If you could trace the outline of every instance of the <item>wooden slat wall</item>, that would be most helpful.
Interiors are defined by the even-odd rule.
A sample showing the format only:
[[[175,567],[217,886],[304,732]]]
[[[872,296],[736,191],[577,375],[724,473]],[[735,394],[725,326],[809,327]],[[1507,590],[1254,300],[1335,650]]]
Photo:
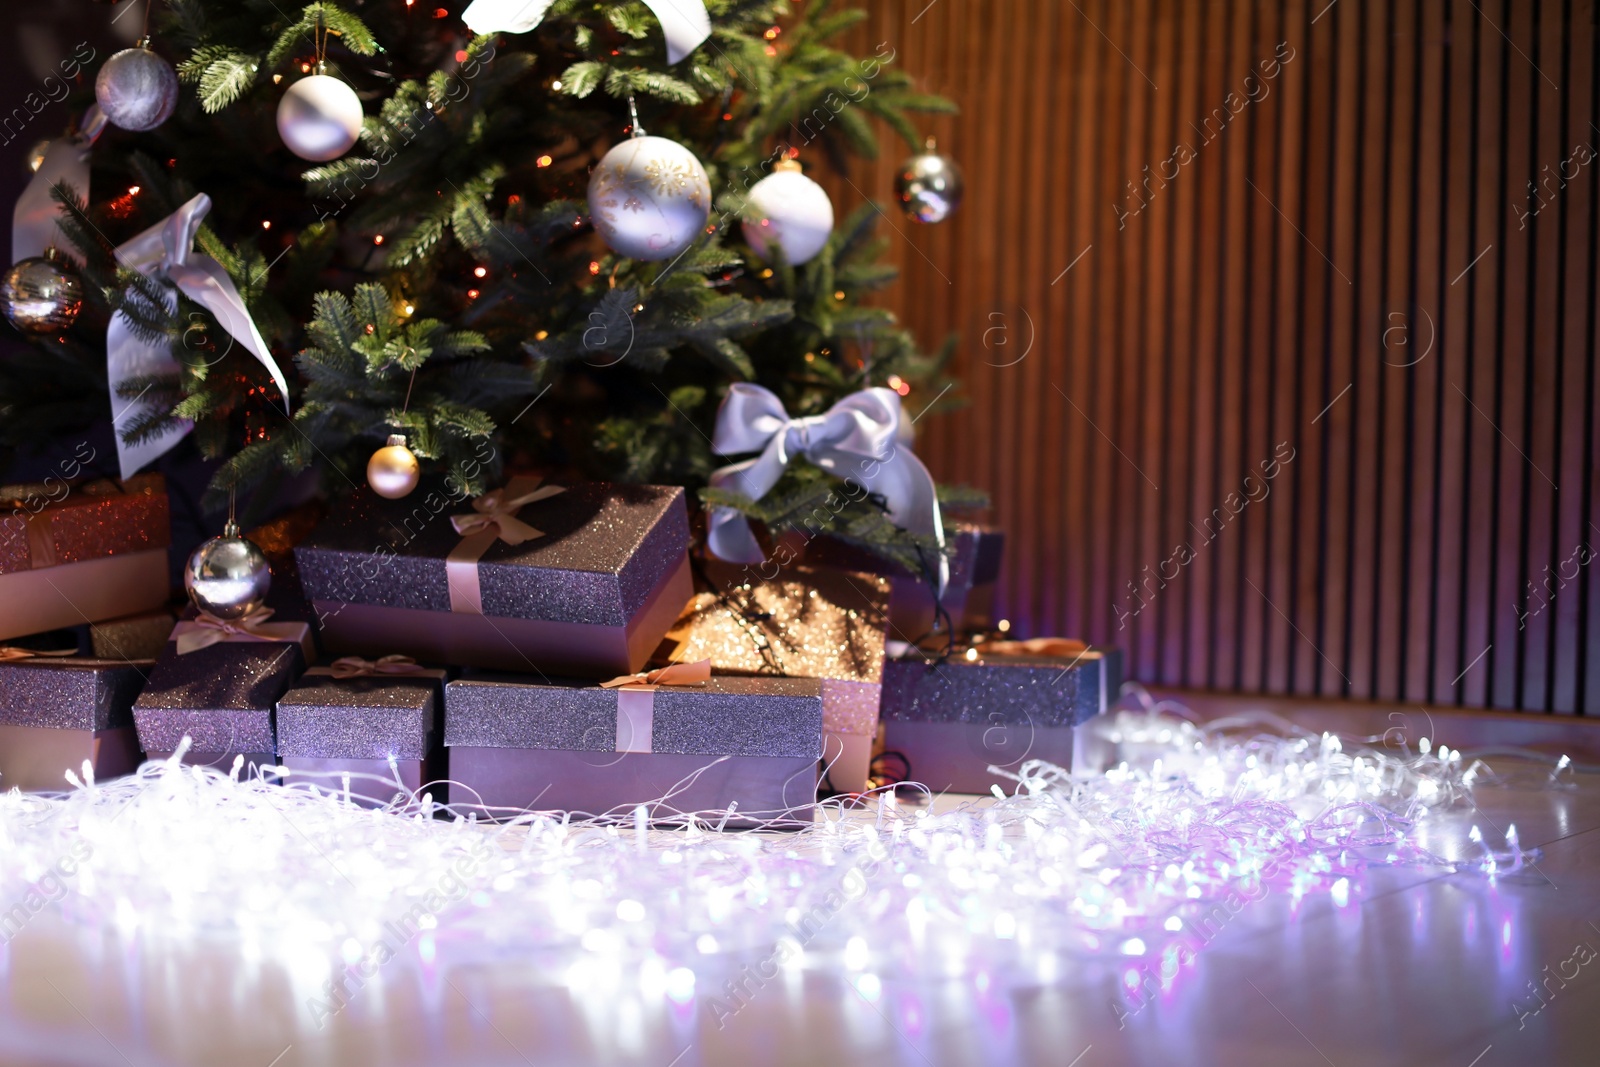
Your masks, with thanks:
[[[887,216],[904,281],[886,300],[929,344],[957,330],[968,409],[919,424],[921,453],[942,479],[986,488],[1010,537],[1002,601],[1019,632],[1072,634],[1123,646],[1137,679],[1213,689],[1600,714],[1600,580],[1579,561],[1600,548],[1596,350],[1598,157],[1596,0],[934,0],[867,0],[871,17],[853,42],[870,50],[885,41],[923,88],[955,98],[964,114],[929,126],[967,171],[968,201],[951,223],[926,228]],[[887,201],[899,150],[831,187],[843,211],[868,192]],[[1174,172],[1168,160],[1181,143],[1194,154]],[[1292,450],[1267,482],[1261,465]]]

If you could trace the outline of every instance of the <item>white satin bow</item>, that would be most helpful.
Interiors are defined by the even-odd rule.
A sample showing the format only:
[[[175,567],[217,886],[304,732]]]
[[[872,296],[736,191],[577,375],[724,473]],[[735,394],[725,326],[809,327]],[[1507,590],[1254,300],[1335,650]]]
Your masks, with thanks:
[[[115,250],[119,264],[153,277],[164,277],[173,287],[208,310],[227,333],[242,344],[268,371],[283,398],[286,415],[289,411],[289,389],[283,373],[271,355],[232,280],[219,262],[194,249],[194,236],[213,203],[208,196],[200,193],[162,222],[136,236]],[[122,432],[158,406],[142,396],[125,401],[119,393],[124,382],[143,376],[174,374],[180,369],[166,342],[149,343],[137,334],[121,311],[112,317],[107,335],[108,372],[121,473],[124,480],[171,449],[192,429],[192,422],[182,421],[136,443],[125,443]],[[165,292],[168,310],[177,310],[177,294],[170,288]]]
[[[758,500],[773,488],[792,458],[799,455],[838,477],[855,482],[884,499],[890,519],[910,533],[933,536],[942,549],[945,540],[933,479],[923,464],[899,438],[901,426],[900,396],[884,387],[869,388],[843,398],[823,415],[792,420],[775,394],[756,384],[734,383],[719,410],[713,449],[726,455],[760,451],[760,456],[713,471],[710,485]],[[732,563],[761,563],[765,558],[744,516],[732,507],[711,508],[707,545],[713,554]],[[941,551],[938,568],[940,590],[947,579],[948,565]]]
[[[668,62],[675,64],[709,38],[711,30],[709,16],[703,0],[644,0],[645,5],[658,17],[666,36]],[[473,33],[484,34],[500,32],[519,33],[527,32],[538,26],[554,0],[474,0],[463,13],[462,18]]]
[[[107,123],[97,105],[91,105],[85,113],[78,132],[52,141],[39,166],[15,205],[13,219],[13,263],[32,257],[41,256],[47,248],[54,247],[65,257],[77,259],[57,225],[61,209],[52,196],[53,187],[63,181],[87,201],[90,195],[89,152]]]

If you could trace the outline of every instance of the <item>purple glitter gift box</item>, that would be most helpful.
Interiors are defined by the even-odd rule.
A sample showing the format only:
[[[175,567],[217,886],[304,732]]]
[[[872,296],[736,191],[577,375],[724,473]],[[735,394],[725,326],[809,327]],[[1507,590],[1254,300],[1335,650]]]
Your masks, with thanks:
[[[891,659],[885,665],[882,706],[886,747],[907,757],[910,778],[937,791],[983,794],[995,783],[1008,790],[1017,783],[988,772],[990,764],[1014,773],[1026,759],[1043,759],[1070,769],[1076,727],[1103,712],[1116,697],[1122,680],[1122,656],[1118,649],[1097,648],[1072,656],[957,656],[933,661],[914,649],[909,658]]]
[[[28,791],[69,789],[66,771],[82,776],[83,761],[89,761],[97,781],[132,772],[141,760],[130,709],[144,681],[141,669],[127,663],[90,659],[40,657],[0,663],[0,791],[16,787]]]
[[[293,771],[315,775],[318,784],[339,787],[339,774],[370,776],[351,778],[350,794],[382,804],[388,802],[398,790],[414,792],[427,783],[446,777],[438,749],[444,670],[420,670],[415,674],[336,678],[325,668],[314,668],[278,701],[276,723],[279,762]]]
[[[713,677],[702,686],[660,686],[650,690],[535,681],[523,676],[481,676],[449,682],[445,697],[445,738],[452,776],[451,801],[504,809],[562,810],[591,815],[628,813],[635,805],[649,804],[653,821],[670,821],[682,812],[738,812],[755,820],[778,820],[815,802],[819,758],[822,753],[822,684],[814,679]],[[728,825],[749,825],[736,817]]]
[[[247,764],[266,765],[277,763],[273,716],[275,704],[303,668],[308,650],[295,641],[224,641],[180,655],[173,640],[165,647],[132,711],[141,744],[151,760],[169,757],[187,735],[193,744],[184,761],[228,768],[236,755],[244,755]]]
[[[512,518],[541,534],[514,545],[485,525],[458,534],[456,522],[496,513],[481,497],[476,502],[439,490],[416,493],[402,501],[386,501],[364,490],[336,508],[295,551],[302,581],[318,612],[325,646],[334,653],[370,656],[399,652],[427,661],[518,671],[550,669],[567,676],[604,678],[637,670],[648,660],[692,591],[687,554],[690,533],[682,488],[584,483],[507,510]],[[538,495],[536,479],[514,478],[499,499],[510,501]]]

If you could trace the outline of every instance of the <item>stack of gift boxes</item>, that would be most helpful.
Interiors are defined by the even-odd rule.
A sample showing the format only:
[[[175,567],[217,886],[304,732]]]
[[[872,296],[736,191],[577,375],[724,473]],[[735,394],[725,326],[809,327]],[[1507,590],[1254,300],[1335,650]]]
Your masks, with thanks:
[[[59,789],[87,763],[98,778],[131,771],[144,755],[228,767],[242,761],[319,781],[375,805],[430,787],[443,799],[498,814],[533,809],[616,816],[645,803],[658,823],[711,813],[721,826],[774,825],[805,818],[820,784],[837,793],[870,788],[876,756],[892,750],[902,774],[937,789],[976,793],[1004,780],[987,768],[1070,758],[1071,727],[1104,709],[1121,679],[1114,652],[987,641],[1001,542],[995,530],[960,524],[950,534],[949,580],[938,602],[924,577],[817,538],[797,562],[744,567],[693,560],[687,503],[683,489],[589,483],[560,487],[521,477],[476,500],[436,489],[393,502],[362,490],[311,521],[254,535],[272,557],[274,592],[245,618],[218,619],[189,607],[177,623],[168,608],[167,501],[158,477],[80,486],[34,509],[13,508],[0,543],[0,788]]]

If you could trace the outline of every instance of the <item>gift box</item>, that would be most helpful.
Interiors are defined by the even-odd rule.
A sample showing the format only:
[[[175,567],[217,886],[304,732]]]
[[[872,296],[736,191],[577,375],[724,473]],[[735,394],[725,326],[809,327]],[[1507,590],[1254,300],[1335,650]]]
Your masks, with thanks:
[[[739,812],[726,825],[810,822],[809,808],[815,801],[818,759],[822,751],[823,686],[815,679],[711,677],[699,684],[614,687],[536,680],[525,676],[481,675],[448,682],[445,695],[445,740],[450,764],[452,804],[480,804],[490,809],[561,810],[590,815],[624,814],[640,804],[649,805],[652,822],[671,822],[683,812]]]
[[[209,627],[204,619],[181,620],[156,662],[132,710],[140,743],[150,760],[169,758],[185,736],[191,743],[183,761],[229,769],[235,756],[244,756],[247,766],[276,764],[274,706],[314,655],[308,626],[303,623],[265,623],[252,627],[257,633],[245,634]]]
[[[914,644],[935,631],[941,604],[949,618],[953,633],[986,632],[994,627],[994,594],[1003,556],[1004,534],[999,528],[971,523],[954,523],[946,528],[946,543],[949,554],[949,579],[937,602],[928,577],[862,548],[825,535],[816,538],[806,545],[805,558],[808,563],[882,575],[891,581],[889,616],[891,638]]]
[[[1026,643],[998,642],[967,649],[945,658],[931,658],[920,652],[886,662],[882,707],[887,748],[902,754],[909,763],[909,778],[938,791],[983,794],[996,784],[1010,792],[1017,783],[988,771],[992,764],[1014,773],[1025,760],[1040,759],[1071,769],[1076,728],[1104,711],[1117,694],[1123,677],[1120,650],[1082,647],[1070,654],[1048,655],[1029,652]]]
[[[169,597],[167,548],[170,543],[169,506],[163,480],[157,475],[141,475],[122,483],[108,480],[0,487],[0,621],[0,640],[159,609]]]
[[[712,562],[703,570],[707,590],[697,593],[668,638],[676,644],[672,656],[683,663],[707,658],[716,674],[817,679],[821,682],[825,736],[824,758],[829,782],[835,790],[857,792],[865,790],[878,726],[889,595],[889,581],[876,575],[792,565],[766,581],[750,570]]]
[[[399,651],[426,661],[517,671],[552,670],[565,676],[603,678],[636,670],[647,662],[693,589],[686,556],[690,530],[682,488],[587,483],[565,488],[538,485],[535,479],[514,478],[505,489],[470,501],[435,490],[392,502],[363,491],[336,508],[295,551],[301,579],[318,613],[325,645],[332,652],[370,657]]]
[[[91,624],[88,630],[94,657],[115,660],[153,660],[158,658],[169,639],[177,621],[176,615],[169,608]]]
[[[144,681],[142,668],[125,662],[30,653],[8,648],[0,650],[0,790],[53,791],[69,789],[67,770],[82,778],[84,761],[89,761],[97,782],[132,772],[142,761],[130,711]]]
[[[398,791],[415,792],[427,783],[447,777],[438,750],[445,671],[419,668],[393,656],[376,661],[346,659],[329,666],[312,668],[277,702],[276,731],[278,762],[293,772],[311,775],[320,784],[342,789],[341,775],[352,774],[348,789],[352,797],[382,805],[388,803]]]

